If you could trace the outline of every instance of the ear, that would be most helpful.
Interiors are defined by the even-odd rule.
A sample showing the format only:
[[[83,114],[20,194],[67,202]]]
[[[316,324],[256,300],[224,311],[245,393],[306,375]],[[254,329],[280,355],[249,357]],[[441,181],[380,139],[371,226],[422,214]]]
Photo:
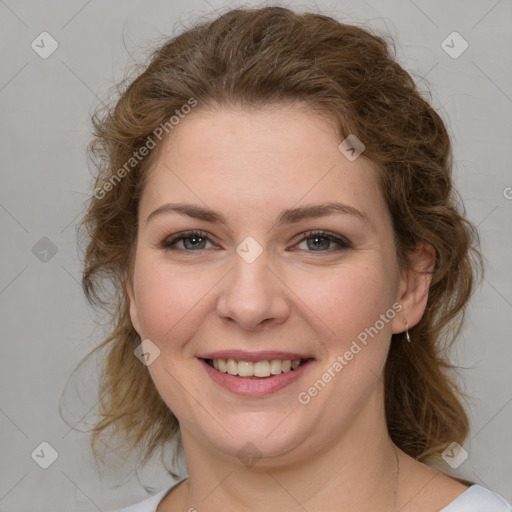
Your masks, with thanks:
[[[134,296],[133,284],[131,279],[127,278],[124,283],[124,286],[129,307],[129,311],[131,322],[135,330],[142,338],[140,325],[137,308]]]
[[[426,308],[431,280],[431,273],[435,266],[435,250],[428,244],[423,242],[419,242],[410,257],[412,268],[402,273],[397,293],[397,301],[403,305],[403,310],[393,319],[393,333],[400,333],[418,324],[422,317]]]

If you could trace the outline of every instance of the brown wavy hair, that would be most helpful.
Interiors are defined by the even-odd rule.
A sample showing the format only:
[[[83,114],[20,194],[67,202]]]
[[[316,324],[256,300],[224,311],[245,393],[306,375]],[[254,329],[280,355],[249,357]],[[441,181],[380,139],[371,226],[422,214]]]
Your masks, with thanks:
[[[384,373],[387,424],[391,438],[398,447],[417,460],[428,461],[453,441],[464,443],[469,427],[460,389],[456,384],[447,351],[460,332],[467,304],[483,265],[476,228],[466,219],[462,202],[453,188],[451,143],[442,119],[418,89],[412,78],[395,60],[393,44],[386,37],[318,13],[299,14],[282,7],[230,10],[212,21],[202,22],[158,46],[140,74],[120,91],[111,107],[97,110],[92,118],[93,134],[89,152],[98,171],[81,229],[85,242],[82,286],[89,301],[104,308],[110,316],[111,332],[97,349],[105,349],[99,395],[99,418],[92,431],[91,445],[97,458],[99,442],[138,451],[142,465],[179,433],[179,423],[157,392],[147,369],[133,354],[140,340],[130,321],[126,288],[132,277],[137,228],[138,205],[147,171],[158,157],[161,142],[119,179],[119,171],[169,117],[192,99],[198,103],[196,109],[241,107],[249,109],[282,104],[308,104],[312,113],[334,119],[341,140],[354,133],[366,146],[364,156],[377,164],[380,188],[392,215],[397,259],[402,269],[411,269],[410,256],[417,242],[426,242],[435,249],[436,258],[426,310],[420,322],[409,331],[413,342],[404,344],[404,333],[394,334]]]

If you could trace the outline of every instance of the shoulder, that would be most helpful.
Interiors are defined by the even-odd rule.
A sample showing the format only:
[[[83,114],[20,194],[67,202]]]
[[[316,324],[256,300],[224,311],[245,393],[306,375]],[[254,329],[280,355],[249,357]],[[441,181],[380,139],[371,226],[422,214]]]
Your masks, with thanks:
[[[170,490],[164,490],[138,503],[125,508],[121,509],[115,512],[156,512],[159,503]]]
[[[478,485],[471,485],[466,491],[459,496],[451,503],[439,512],[481,512],[483,509],[487,512],[508,512],[512,511],[512,506],[501,496],[485,488]]]
[[[138,503],[122,509],[115,511],[118,512],[156,512],[159,505],[166,496],[170,494],[173,489],[174,489],[186,479],[186,478],[177,482],[168,489],[162,491]]]

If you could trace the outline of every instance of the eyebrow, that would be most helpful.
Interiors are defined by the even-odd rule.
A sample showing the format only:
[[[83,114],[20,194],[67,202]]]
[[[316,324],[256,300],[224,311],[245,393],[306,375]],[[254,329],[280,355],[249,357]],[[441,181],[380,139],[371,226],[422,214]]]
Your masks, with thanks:
[[[330,203],[311,205],[284,210],[279,216],[276,223],[277,226],[296,223],[306,219],[328,216],[336,213],[350,215],[357,218],[370,225],[372,224],[367,214],[351,206],[336,202],[328,202]],[[175,213],[190,217],[195,219],[227,226],[227,221],[223,215],[208,208],[186,203],[168,203],[159,207],[150,214],[146,220],[146,225],[151,219],[164,214]]]

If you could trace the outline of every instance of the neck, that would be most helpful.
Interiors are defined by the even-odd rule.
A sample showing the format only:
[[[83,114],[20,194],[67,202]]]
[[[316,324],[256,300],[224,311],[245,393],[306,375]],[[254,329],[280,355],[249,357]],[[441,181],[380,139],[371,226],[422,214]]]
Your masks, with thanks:
[[[189,477],[184,487],[182,510],[207,509],[212,512],[231,510],[257,512],[271,510],[333,510],[367,512],[377,510],[384,512],[395,511],[398,486],[397,450],[389,438],[383,410],[370,403],[351,424],[350,429],[329,441],[317,446],[309,455],[291,458],[289,453],[280,461],[262,459],[251,466],[246,466],[237,457],[229,456],[201,444],[189,431],[181,430],[186,457]],[[299,453],[302,447],[297,447],[294,451]]]

